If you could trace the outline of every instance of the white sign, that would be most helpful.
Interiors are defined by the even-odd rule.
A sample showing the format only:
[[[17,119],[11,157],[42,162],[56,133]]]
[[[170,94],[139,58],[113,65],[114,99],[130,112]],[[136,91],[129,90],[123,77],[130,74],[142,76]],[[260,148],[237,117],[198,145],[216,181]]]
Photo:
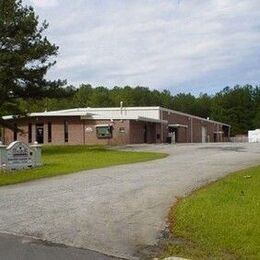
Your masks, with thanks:
[[[87,133],[93,132],[93,129],[90,127],[86,127],[85,130]]]
[[[13,169],[17,169],[21,168],[32,167],[33,165],[33,150],[27,145],[19,141],[15,141],[8,146],[6,150],[7,154],[7,158],[8,168]]]

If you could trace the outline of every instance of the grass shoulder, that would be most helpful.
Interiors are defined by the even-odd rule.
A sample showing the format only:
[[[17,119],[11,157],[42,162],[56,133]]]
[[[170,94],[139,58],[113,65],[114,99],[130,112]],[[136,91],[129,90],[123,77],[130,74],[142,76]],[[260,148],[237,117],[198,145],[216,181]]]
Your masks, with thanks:
[[[160,257],[175,256],[180,256],[192,259],[260,259],[260,166],[258,166],[237,172],[194,192],[189,196],[178,201],[171,209],[169,213],[170,235],[169,241],[163,251]]]
[[[88,146],[77,145],[73,146],[43,146],[42,154],[43,166],[36,168],[23,170],[3,172],[0,171],[0,186],[24,182],[41,178],[54,176],[78,172],[83,170],[87,170],[106,167],[116,165],[134,163],[158,159],[164,158],[168,154],[149,152],[131,152],[108,149],[104,146]]]

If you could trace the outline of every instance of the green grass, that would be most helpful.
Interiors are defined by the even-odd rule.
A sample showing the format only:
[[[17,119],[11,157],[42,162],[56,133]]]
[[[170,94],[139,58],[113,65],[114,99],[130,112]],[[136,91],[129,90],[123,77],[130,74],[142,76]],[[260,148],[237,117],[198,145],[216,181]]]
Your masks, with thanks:
[[[5,185],[13,184],[46,177],[54,176],[76,172],[83,170],[106,167],[114,165],[133,163],[157,159],[166,157],[167,155],[162,153],[140,152],[131,152],[111,150],[107,149],[103,146],[45,146],[42,152],[43,166],[36,168],[23,170],[3,172],[0,171],[0,186]]]
[[[189,196],[181,200],[170,210],[169,217],[171,238],[161,257],[171,256],[169,255],[181,256],[193,259],[260,259],[260,166],[238,172],[196,191]]]

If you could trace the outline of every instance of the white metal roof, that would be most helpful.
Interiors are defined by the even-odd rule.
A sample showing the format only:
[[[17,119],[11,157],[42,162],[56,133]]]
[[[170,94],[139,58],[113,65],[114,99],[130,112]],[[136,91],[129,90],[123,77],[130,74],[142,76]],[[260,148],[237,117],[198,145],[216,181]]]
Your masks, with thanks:
[[[159,111],[159,107],[122,107],[124,108],[116,107],[111,108],[79,108],[63,110],[53,111],[49,111],[36,113],[32,113],[27,116],[32,117],[53,117],[53,116],[57,117],[62,116],[79,116],[86,119],[123,119],[138,119],[138,117],[148,118],[156,120],[160,120]],[[8,120],[14,118],[11,116],[6,116],[2,118]]]
[[[90,116],[94,114],[92,113],[91,113],[85,109],[86,110],[80,109],[70,110],[70,109],[68,110],[61,110],[53,111],[37,112],[28,114],[27,116],[32,117],[42,117],[49,116],[47,117],[58,116]],[[1,117],[5,120],[12,119],[15,117],[11,115],[7,115],[9,116],[5,116]]]
[[[79,116],[83,119],[110,120],[114,119],[115,120],[121,119],[124,120],[144,120],[152,122],[167,122],[161,119],[160,111],[165,111],[198,119],[204,121],[223,125],[230,126],[230,125],[216,121],[203,118],[185,113],[157,106],[146,106],[144,107],[116,107],[94,108],[89,107],[85,108],[76,108],[63,110],[49,111],[42,112],[36,113],[32,113],[27,116],[32,117],[48,117],[71,116]],[[4,116],[3,119],[7,120],[15,118],[12,116]]]

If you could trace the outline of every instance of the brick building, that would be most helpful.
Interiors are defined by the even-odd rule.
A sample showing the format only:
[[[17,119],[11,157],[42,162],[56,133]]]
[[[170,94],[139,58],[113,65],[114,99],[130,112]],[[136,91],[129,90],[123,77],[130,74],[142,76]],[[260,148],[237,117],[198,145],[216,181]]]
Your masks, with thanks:
[[[21,132],[13,131],[9,129],[1,129],[1,139],[6,145],[15,140],[19,140],[27,143],[31,143],[35,142],[47,144],[108,144],[112,145],[121,144],[148,143],[162,143],[171,141],[178,143],[220,142],[229,141],[230,125],[172,110],[160,107],[120,107],[116,108],[81,108],[37,113],[33,113],[25,118],[14,118],[10,116],[3,117],[23,131]]]

